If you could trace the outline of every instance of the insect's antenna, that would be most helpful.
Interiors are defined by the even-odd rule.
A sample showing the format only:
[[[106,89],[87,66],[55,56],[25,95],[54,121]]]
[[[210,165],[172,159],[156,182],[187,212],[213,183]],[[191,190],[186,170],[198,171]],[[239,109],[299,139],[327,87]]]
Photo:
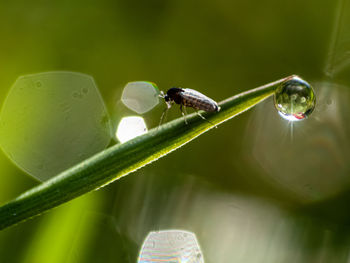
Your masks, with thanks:
[[[159,129],[160,125],[164,122],[163,121],[166,117],[166,116],[168,109],[172,108],[171,107],[171,103],[167,100],[166,101],[166,96],[163,91],[160,91],[160,94],[158,96],[164,99],[165,103],[167,107],[164,110],[161,116],[160,121],[158,127]]]
[[[216,129],[218,127],[213,123],[208,120],[196,110],[197,116],[198,114],[201,118],[214,126],[215,126]]]

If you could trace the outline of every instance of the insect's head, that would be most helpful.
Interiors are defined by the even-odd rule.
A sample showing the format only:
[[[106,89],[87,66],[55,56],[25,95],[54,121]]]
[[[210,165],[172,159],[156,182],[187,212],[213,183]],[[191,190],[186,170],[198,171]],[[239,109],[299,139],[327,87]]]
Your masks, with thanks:
[[[163,98],[166,102],[170,101],[170,96],[166,93],[165,95],[163,91],[161,91],[159,97]]]
[[[168,94],[164,94],[163,90],[162,92],[161,90],[159,97],[163,98],[164,99],[168,109],[171,107],[171,100],[169,95]]]
[[[170,100],[170,98],[168,94],[167,94],[163,97],[166,102],[169,102]]]
[[[178,101],[179,97],[179,93],[183,92],[184,90],[180,88],[175,87],[171,88],[164,94],[164,92],[161,92],[160,98],[161,97],[165,100],[165,104],[166,102],[168,108],[172,107],[171,106],[174,101]]]
[[[183,92],[183,89],[177,87],[174,87],[170,88],[167,92],[166,97],[167,95],[168,99],[169,100],[174,100],[174,99],[179,93]]]

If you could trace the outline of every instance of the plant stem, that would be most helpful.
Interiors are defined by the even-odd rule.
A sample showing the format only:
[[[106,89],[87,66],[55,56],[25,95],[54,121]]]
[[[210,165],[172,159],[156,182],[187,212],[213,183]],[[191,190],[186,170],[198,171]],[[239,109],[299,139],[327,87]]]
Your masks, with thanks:
[[[185,124],[182,117],[174,120],[159,127],[151,130],[147,133],[134,139],[122,144],[118,144],[103,151],[67,170],[47,181],[23,193],[15,199],[0,207],[0,230],[40,214],[50,209],[75,198],[90,191],[95,190],[152,162],[187,143],[198,136],[214,127],[213,125],[203,120],[195,114],[189,114],[187,118],[188,125]],[[225,100],[220,103],[221,111],[216,113],[201,113],[213,124],[217,125],[249,109],[255,105],[273,94],[277,86],[294,76],[290,76],[267,84],[258,88],[247,91]]]

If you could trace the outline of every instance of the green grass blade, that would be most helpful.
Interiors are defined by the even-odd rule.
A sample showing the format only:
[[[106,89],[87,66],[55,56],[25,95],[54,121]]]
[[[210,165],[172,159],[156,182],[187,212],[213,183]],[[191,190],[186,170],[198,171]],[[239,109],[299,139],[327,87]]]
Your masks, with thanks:
[[[113,146],[101,152],[77,165],[72,168],[65,171],[53,178],[27,191],[15,199],[0,207],[0,230],[40,214],[52,208],[90,191],[95,190],[115,180],[132,172],[180,147],[205,132],[215,127],[208,122],[203,120],[195,114],[187,115],[188,126],[185,124],[182,117],[165,124],[158,128],[152,129],[146,134],[125,143]],[[221,111],[217,113],[203,113],[207,120],[217,125],[249,109],[255,105],[273,94],[276,86],[292,77],[287,77],[232,97],[220,103]]]

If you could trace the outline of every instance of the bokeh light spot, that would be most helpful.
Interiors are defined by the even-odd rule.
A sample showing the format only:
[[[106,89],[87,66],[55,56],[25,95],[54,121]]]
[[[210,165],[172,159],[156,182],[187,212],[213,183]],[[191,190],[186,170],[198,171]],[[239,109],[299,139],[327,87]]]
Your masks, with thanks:
[[[165,231],[150,232],[143,243],[141,251],[139,256],[138,263],[163,262],[185,262],[202,263],[204,262],[200,248],[196,238],[195,234],[187,231],[179,230],[163,230]]]
[[[159,96],[160,92],[155,83],[144,81],[137,81],[135,82],[129,82],[124,88],[121,99],[124,105],[133,111],[139,114],[142,114],[147,112],[156,106],[159,102]]]
[[[123,143],[143,134],[144,134],[148,131],[147,128],[146,124],[143,118],[138,116],[130,116],[128,117],[124,117],[120,122],[117,129],[116,136],[118,140],[122,143]]]
[[[111,125],[106,107],[99,91],[92,77],[84,74],[69,72],[58,71],[56,72],[48,72],[22,76],[18,78],[8,94],[0,114],[0,144],[2,149],[10,159],[22,169],[40,181],[44,181],[73,166],[83,160],[104,149],[111,140]]]

